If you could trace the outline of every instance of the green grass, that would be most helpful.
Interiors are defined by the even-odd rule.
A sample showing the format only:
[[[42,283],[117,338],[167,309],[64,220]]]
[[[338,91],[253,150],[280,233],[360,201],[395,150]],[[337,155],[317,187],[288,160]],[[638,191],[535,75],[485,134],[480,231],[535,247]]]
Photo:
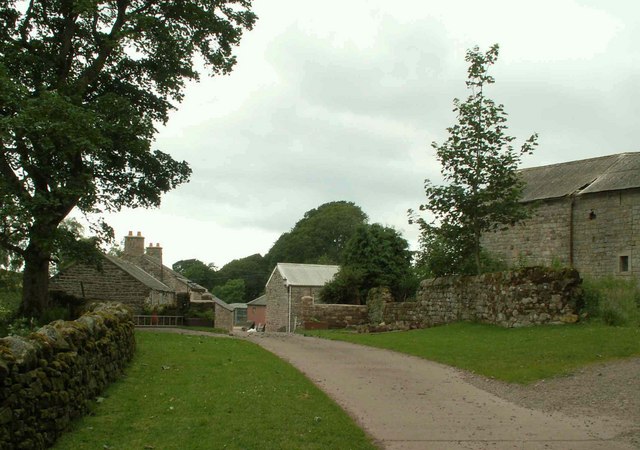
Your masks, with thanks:
[[[332,330],[308,331],[304,334],[389,349],[446,364],[505,381],[525,384],[539,380],[569,373],[580,366],[613,359],[640,355],[640,329],[632,327],[613,327],[600,324],[587,324],[556,326],[544,326],[510,329],[489,325],[469,323],[457,323],[432,328],[402,332],[363,334]]]
[[[199,326],[178,326],[177,328],[188,330],[198,331],[202,331],[217,334],[223,334],[228,335],[229,331],[224,329],[211,327]]]
[[[234,339],[146,332],[137,332],[138,350],[125,378],[111,386],[104,394],[104,401],[96,404],[93,416],[87,416],[74,424],[74,429],[60,439],[54,449],[104,449],[187,449],[191,450],[206,449],[375,449],[366,436],[340,408],[293,367],[252,343]]]

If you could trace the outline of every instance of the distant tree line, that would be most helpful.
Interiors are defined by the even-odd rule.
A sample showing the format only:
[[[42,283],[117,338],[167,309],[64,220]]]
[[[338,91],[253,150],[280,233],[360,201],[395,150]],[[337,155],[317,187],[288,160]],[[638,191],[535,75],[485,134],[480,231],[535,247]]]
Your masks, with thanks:
[[[415,278],[411,269],[411,254],[408,249],[408,243],[393,229],[377,224],[369,224],[367,215],[354,202],[338,201],[324,204],[305,213],[292,229],[279,237],[266,255],[256,254],[229,262],[218,270],[213,263],[207,264],[196,259],[178,261],[172,266],[176,271],[207,288],[215,295],[229,303],[249,301],[261,295],[269,276],[277,263],[285,262],[292,263],[341,265],[341,269],[334,282],[329,285],[323,294],[327,303],[363,303],[369,288],[383,285],[390,288],[399,300],[406,298],[415,282],[406,280]]]

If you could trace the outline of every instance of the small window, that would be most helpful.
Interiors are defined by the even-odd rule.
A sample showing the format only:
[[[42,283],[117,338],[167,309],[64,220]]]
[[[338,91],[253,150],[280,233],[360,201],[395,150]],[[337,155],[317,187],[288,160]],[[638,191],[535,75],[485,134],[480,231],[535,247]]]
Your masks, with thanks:
[[[623,255],[619,257],[619,271],[622,272],[629,272],[629,256],[627,255]]]

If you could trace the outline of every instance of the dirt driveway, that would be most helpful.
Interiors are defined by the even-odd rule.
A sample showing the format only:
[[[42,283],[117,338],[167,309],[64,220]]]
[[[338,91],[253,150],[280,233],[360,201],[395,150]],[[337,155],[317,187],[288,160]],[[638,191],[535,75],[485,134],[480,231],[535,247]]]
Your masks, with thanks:
[[[627,437],[638,432],[638,424],[620,418],[583,416],[570,416],[523,407],[494,395],[467,382],[461,371],[432,362],[394,352],[341,342],[294,335],[252,335],[249,339],[294,365],[343,407],[376,442],[381,448],[394,449],[627,449],[636,448]]]

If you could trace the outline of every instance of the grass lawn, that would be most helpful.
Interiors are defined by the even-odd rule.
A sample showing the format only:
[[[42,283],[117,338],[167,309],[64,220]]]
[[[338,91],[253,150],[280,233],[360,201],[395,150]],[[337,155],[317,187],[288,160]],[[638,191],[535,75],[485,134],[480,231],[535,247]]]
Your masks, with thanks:
[[[143,450],[196,449],[375,449],[369,439],[339,407],[294,368],[252,343],[234,339],[147,332],[137,332],[138,352],[125,378],[111,386],[104,394],[104,400],[95,404],[94,416],[88,416],[75,423],[73,429],[59,440],[54,449],[138,449]]]
[[[640,355],[640,327],[613,327],[595,323],[558,326],[544,326],[510,329],[489,325],[470,323],[457,323],[432,328],[402,332],[364,334],[335,330],[304,331],[305,334],[389,349],[417,356],[506,381],[526,384],[534,381],[568,373],[581,366],[607,360]]]

